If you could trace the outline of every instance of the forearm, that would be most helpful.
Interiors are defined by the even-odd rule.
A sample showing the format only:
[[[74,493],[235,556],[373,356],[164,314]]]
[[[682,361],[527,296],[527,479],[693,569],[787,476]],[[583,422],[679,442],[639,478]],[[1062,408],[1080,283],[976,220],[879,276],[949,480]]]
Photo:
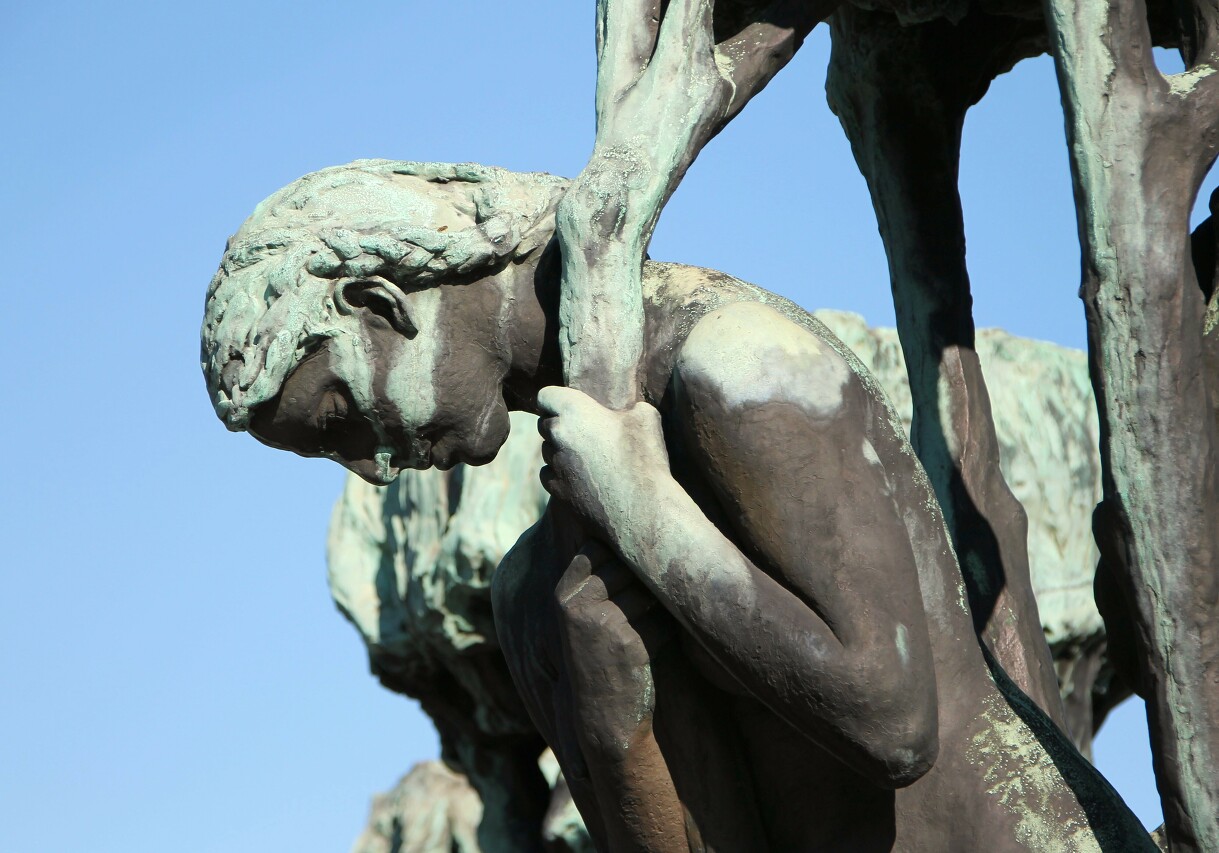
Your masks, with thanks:
[[[620,553],[667,610],[746,686],[763,694],[771,690],[770,678],[758,681],[754,637],[765,635],[770,642],[780,641],[779,647],[766,649],[768,662],[797,669],[790,674],[805,682],[811,676],[830,675],[842,659],[843,647],[823,620],[810,607],[758,568],[713,524],[679,484],[665,474],[641,485],[638,494],[608,525]]]
[[[667,478],[649,483],[632,506],[610,525],[619,551],[662,604],[720,665],[754,696],[795,727],[867,773],[880,778],[892,775],[887,745],[870,742],[860,718],[860,709],[867,707],[875,720],[891,716],[899,729],[904,727],[900,695],[878,688],[892,679],[877,678],[887,664],[864,649],[848,649],[813,608],[752,563],[705,515],[679,484]]]
[[[689,850],[685,828],[684,812],[670,773],[649,721],[624,748],[607,755],[602,749],[594,755],[586,754],[589,774],[610,851],[637,851],[649,853],[684,853]]]
[[[862,450],[856,433],[841,425],[843,436],[808,435],[810,450],[797,459],[751,439],[761,431],[741,432],[744,414],[709,409],[707,429],[697,440],[719,446],[718,455],[705,453],[708,471],[735,523],[734,534],[765,562],[757,565],[713,523],[671,475],[658,411],[643,404],[614,413],[572,389],[546,388],[538,396],[547,465],[542,475],[547,488],[576,505],[661,605],[735,680],[770,710],[879,785],[899,786],[917,779],[933,762],[939,733],[934,660],[923,610],[918,565],[905,525],[881,467]],[[835,496],[820,479],[833,475],[847,490]],[[775,411],[753,407],[762,429]],[[809,555],[819,555],[822,564],[808,565]]]

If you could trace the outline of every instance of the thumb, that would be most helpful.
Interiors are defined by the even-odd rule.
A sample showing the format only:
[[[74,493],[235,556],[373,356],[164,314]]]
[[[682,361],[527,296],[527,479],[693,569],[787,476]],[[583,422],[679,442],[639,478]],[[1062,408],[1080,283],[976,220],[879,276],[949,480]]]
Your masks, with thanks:
[[[593,565],[588,555],[582,552],[575,555],[564,572],[555,589],[555,597],[560,605],[565,605],[573,598],[581,593],[587,585],[592,575]]]

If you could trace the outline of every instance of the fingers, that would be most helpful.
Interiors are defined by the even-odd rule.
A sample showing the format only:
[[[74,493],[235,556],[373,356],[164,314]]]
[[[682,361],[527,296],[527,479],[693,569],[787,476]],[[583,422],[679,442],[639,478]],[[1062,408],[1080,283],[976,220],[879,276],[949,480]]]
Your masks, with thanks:
[[[588,396],[575,389],[562,386],[554,385],[544,387],[538,392],[537,401],[540,416],[544,417],[548,415],[557,416],[570,412],[583,401],[594,402]]]
[[[560,501],[570,502],[569,498],[563,486],[563,481],[551,466],[547,465],[540,469],[539,474],[539,479],[544,489],[554,498]]]
[[[537,421],[537,430],[543,441],[542,448],[542,457],[545,464],[552,464],[556,449],[555,429],[558,425],[559,418],[553,415],[546,417],[539,417]]]
[[[542,456],[545,467],[539,471],[539,478],[546,491],[557,499],[570,501],[571,496],[567,492],[565,483],[554,463],[556,458],[560,453],[562,442],[557,433],[560,425],[560,415],[574,416],[573,411],[580,403],[582,398],[592,400],[578,391],[561,386],[547,386],[538,393],[537,400],[539,414],[537,429],[543,440],[542,447]]]
[[[541,388],[536,398],[540,421],[539,430],[542,422],[554,418],[588,412],[616,411],[603,406],[593,398],[578,389],[564,386],[554,385]],[[633,417],[642,418],[660,417],[654,406],[644,402],[637,402],[619,413],[634,413]]]
[[[637,582],[632,582],[630,585],[610,596],[610,602],[614,604],[628,621],[638,630],[639,625],[635,624],[646,614],[659,604],[656,598],[647,589]]]
[[[582,604],[615,603],[629,619],[633,613],[643,613],[655,603],[654,597],[638,580],[631,569],[608,548],[595,540],[589,540],[574,557],[556,587],[556,596],[561,605],[568,606],[578,595]]]
[[[651,606],[643,613],[628,619],[629,623],[639,637],[647,653],[650,660],[656,660],[658,654],[678,633],[678,626],[676,620],[663,607]]]
[[[584,542],[578,553],[587,557],[594,567],[599,567],[612,563],[622,565],[613,551],[598,540],[589,538]]]
[[[561,479],[553,467],[554,462],[557,451],[553,435],[554,428],[557,424],[558,418],[554,415],[547,417],[539,417],[537,421],[537,429],[543,440],[541,450],[542,458],[544,465],[539,472],[539,478],[544,489],[551,495],[560,500],[567,500]]]
[[[640,402],[620,411],[609,410],[592,398],[578,390],[562,386],[546,386],[539,391],[536,399],[539,416],[537,426],[539,433],[545,441],[555,441],[559,439],[558,432],[564,421],[568,420],[585,428],[598,427],[603,428],[616,422],[630,430],[646,429],[660,435],[661,415],[655,407],[645,402]]]
[[[578,555],[569,566],[556,589],[555,595],[562,613],[563,632],[567,642],[576,642],[591,652],[605,644],[632,638],[631,643],[650,656],[664,646],[676,633],[676,622],[649,590],[645,587],[621,564],[605,564],[599,571],[591,570],[591,563],[584,555]],[[607,594],[606,576],[616,592]]]
[[[637,578],[629,566],[624,562],[608,547],[596,540],[592,539],[586,541],[578,554],[588,560],[591,567],[591,576],[597,578],[601,583],[607,598],[611,598],[626,589],[639,585]]]
[[[558,475],[552,468],[557,451],[555,432],[559,422],[559,411],[568,409],[566,396],[561,392],[569,390],[558,386],[548,386],[540,391],[537,398],[540,417],[537,421],[537,429],[543,440],[542,447],[542,458],[545,466],[539,474],[542,484],[550,494],[561,499],[564,497]]]
[[[539,473],[541,483],[552,496],[570,504],[589,525],[591,530],[607,537],[613,529],[609,514],[628,504],[641,484],[640,471],[667,471],[668,460],[660,411],[643,401],[621,411],[610,410],[580,391],[560,386],[549,386],[537,393],[539,415],[537,427],[542,439],[542,455],[545,466]]]
[[[571,561],[561,577],[555,589],[555,598],[561,606],[566,607],[584,592],[592,575],[592,563],[584,553],[578,553]],[[602,601],[609,596],[602,596]],[[591,591],[594,595],[596,590]]]

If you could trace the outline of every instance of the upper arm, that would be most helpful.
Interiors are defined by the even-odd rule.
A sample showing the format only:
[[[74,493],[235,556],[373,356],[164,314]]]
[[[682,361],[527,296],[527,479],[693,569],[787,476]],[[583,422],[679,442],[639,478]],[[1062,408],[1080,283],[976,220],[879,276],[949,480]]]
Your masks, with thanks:
[[[731,536],[756,565],[812,608],[845,647],[869,652],[869,659],[889,662],[913,676],[931,666],[930,648],[914,556],[884,464],[869,440],[872,407],[860,380],[839,354],[816,336],[766,306],[742,303],[711,313],[698,324],[685,343],[676,368],[676,401],[685,437],[727,515]]]

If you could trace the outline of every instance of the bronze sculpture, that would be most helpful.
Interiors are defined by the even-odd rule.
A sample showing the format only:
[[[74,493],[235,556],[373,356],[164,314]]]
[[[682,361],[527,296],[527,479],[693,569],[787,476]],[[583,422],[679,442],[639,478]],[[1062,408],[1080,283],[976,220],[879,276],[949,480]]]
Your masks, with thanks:
[[[403,466],[488,460],[505,434],[508,406],[546,409],[551,491],[561,496],[496,584],[537,584],[563,602],[551,623],[521,607],[538,596],[500,594],[498,625],[526,703],[567,769],[596,836],[626,850],[732,845],[778,829],[795,815],[718,809],[695,767],[741,767],[720,724],[725,711],[679,715],[710,727],[697,756],[649,714],[698,691],[665,690],[697,670],[623,640],[630,619],[677,623],[684,654],[708,653],[753,700],[885,787],[904,782],[903,804],[953,763],[958,740],[943,736],[933,763],[927,701],[910,703],[866,739],[817,688],[820,645],[784,659],[775,629],[755,623],[773,660],[744,663],[739,626],[696,606],[684,559],[701,550],[740,618],[769,581],[799,601],[838,639],[833,607],[859,607],[904,626],[910,665],[924,667],[905,694],[951,665],[933,654],[945,637],[920,631],[888,589],[811,591],[794,565],[768,552],[813,523],[793,516],[807,504],[821,521],[859,512],[827,541],[878,547],[886,557],[936,541],[958,560],[972,649],[985,659],[974,703],[991,686],[1027,713],[1019,724],[1052,734],[1065,721],[1028,576],[1024,514],[1001,475],[988,395],[975,350],[955,166],[963,117],[998,72],[1048,46],[1059,69],[1077,195],[1094,386],[1100,411],[1104,498],[1093,521],[1102,557],[1097,596],[1125,679],[1147,700],[1168,841],[1176,851],[1219,846],[1219,791],[1216,787],[1215,564],[1218,507],[1213,232],[1188,233],[1188,210],[1217,151],[1218,17],[1213,0],[1144,6],[1136,0],[1032,3],[953,0],[883,0],[879,3],[600,0],[598,16],[598,138],[588,165],[573,183],[442,164],[356,165],[355,172],[399,175],[276,233],[240,235],[226,258],[205,331],[205,364],[219,414],[272,444],[341,459],[368,478],[385,483]],[[885,239],[914,402],[913,449],[922,465],[900,470],[906,450],[870,448],[885,476],[871,483],[841,474],[855,489],[817,516],[817,478],[789,460],[828,452],[849,471],[857,434],[881,442],[880,398],[847,354],[799,311],[779,304],[731,280],[645,265],[645,249],[663,205],[701,149],[781,69],[816,22],[830,16],[835,43],[828,90],[869,182]],[[1023,782],[1052,797],[1015,812],[1053,827],[1058,845],[1078,826],[1049,817],[1064,803],[1124,811],[1104,788],[1066,790],[1032,772]],[[884,489],[911,488],[925,468],[929,491],[920,502],[897,500],[904,533],[875,519]],[[606,618],[622,595],[619,660],[584,636],[589,611]],[[841,680],[830,697],[881,715],[888,684]],[[1092,813],[1085,835],[1136,846],[1150,842],[1120,816],[1107,823]],[[1034,751],[1055,756],[1054,779],[1075,785],[1090,772],[1045,736]],[[1165,76],[1151,62],[1152,43],[1179,47],[1186,71]],[[761,410],[780,438],[755,448],[742,407]],[[220,292],[271,256],[279,259],[259,287]],[[1036,842],[979,817],[1000,844]],[[809,422],[841,416],[851,425],[801,437]],[[944,522],[912,533],[914,505]],[[769,476],[764,484],[737,454],[745,447]],[[511,649],[530,635],[551,658],[540,672],[540,648]],[[939,724],[968,706],[939,702]],[[885,844],[882,824],[852,823]],[[1170,169],[1155,159],[1166,147],[1179,153]],[[591,704],[578,697],[616,684]],[[310,298],[282,301],[298,284]],[[664,550],[685,537],[685,557]],[[888,843],[907,844],[896,823]],[[785,485],[786,504],[765,491]]]
[[[508,402],[549,413],[551,483],[613,552],[574,540],[546,516],[505,560],[495,578],[496,621],[505,653],[532,716],[556,751],[593,835],[614,849],[666,849],[691,843],[713,849],[821,849],[838,843],[858,849],[966,849],[979,842],[1005,849],[1040,849],[1057,842],[1083,849],[1140,849],[1137,821],[1048,719],[983,658],[935,499],[881,392],[842,343],[798,307],[723,275],[668,264],[647,266],[648,323],[645,403],[619,415],[575,391],[550,387],[557,372],[557,261],[547,225],[559,187],[555,180],[455,168],[429,185],[411,172],[435,173],[439,167],[372,161],[312,175],[267,203],[235,238],[212,291],[207,334],[210,378],[219,413],[272,445],[337,459],[373,481],[385,481],[404,458],[417,465],[483,460],[497,450]],[[379,230],[350,215],[369,211],[370,196],[398,210],[423,209],[439,193],[454,200],[435,226],[408,235],[398,223]],[[480,200],[498,194],[520,218],[509,222]],[[943,820],[945,801],[960,803],[976,820]],[[426,381],[434,387],[427,410],[408,398]],[[431,261],[461,257],[451,278]],[[467,246],[496,245],[473,264]],[[335,215],[354,225],[343,234],[329,229]],[[285,376],[280,389],[266,379],[272,369]],[[826,802],[815,815],[800,803]]]

